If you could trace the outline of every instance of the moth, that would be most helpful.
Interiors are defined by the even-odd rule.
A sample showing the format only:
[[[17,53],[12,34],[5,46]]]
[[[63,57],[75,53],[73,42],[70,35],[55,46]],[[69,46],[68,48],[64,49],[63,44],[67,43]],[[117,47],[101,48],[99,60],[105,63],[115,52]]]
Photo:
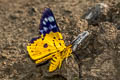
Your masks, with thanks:
[[[64,59],[69,57],[71,55],[72,51],[73,45],[77,44],[81,42],[83,38],[80,37],[83,36],[84,36],[84,39],[88,34],[86,35],[87,32],[86,32],[78,37],[79,38],[75,40],[72,42],[74,43],[67,46],[65,44],[63,39],[62,34],[61,34],[57,24],[54,16],[51,9],[50,8],[46,8],[42,15],[40,22],[40,26],[39,31],[40,35],[37,37],[32,39],[28,45],[27,48],[28,53],[32,60],[34,60],[36,64],[38,64],[42,62],[44,62],[48,60],[50,60],[49,71],[49,72],[53,72],[54,71],[58,68],[61,68],[61,65]]]

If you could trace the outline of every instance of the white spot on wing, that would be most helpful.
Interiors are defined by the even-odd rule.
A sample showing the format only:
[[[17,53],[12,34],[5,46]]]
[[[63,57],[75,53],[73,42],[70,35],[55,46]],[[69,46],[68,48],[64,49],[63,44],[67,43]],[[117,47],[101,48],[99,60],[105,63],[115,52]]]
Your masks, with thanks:
[[[46,23],[47,22],[43,21],[43,24],[46,25]]]
[[[49,28],[51,31],[54,27],[54,26],[50,24]]]
[[[50,16],[51,20],[54,21],[54,20],[53,16]]]
[[[49,28],[43,27],[44,31],[46,32],[48,29]]]
[[[54,25],[53,28],[56,28],[56,25]]]
[[[53,22],[54,20],[53,16],[49,16],[48,19],[50,22]]]
[[[47,18],[43,19],[47,22],[48,22],[48,19]]]

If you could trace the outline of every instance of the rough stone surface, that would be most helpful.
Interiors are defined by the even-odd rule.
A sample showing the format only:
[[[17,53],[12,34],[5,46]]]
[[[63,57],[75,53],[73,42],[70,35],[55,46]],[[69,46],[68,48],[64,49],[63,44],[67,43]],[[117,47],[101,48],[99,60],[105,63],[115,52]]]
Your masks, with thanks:
[[[119,29],[120,23],[120,4],[119,0],[64,0],[12,0],[0,0],[0,80],[119,80],[120,78],[120,33]],[[58,24],[65,41],[67,45],[81,32],[86,30],[90,32],[90,34],[88,38],[77,48],[76,52],[73,53],[74,58],[72,57],[68,58],[67,62],[65,61],[63,62],[62,67],[59,71],[59,69],[53,73],[48,73],[48,68],[49,64],[44,65],[39,67],[36,67],[34,63],[29,59],[26,49],[27,44],[31,38],[36,37],[38,36],[39,26],[41,16],[42,12],[46,7],[48,7],[52,9],[55,15]],[[87,10],[90,8],[94,6],[99,2],[101,3],[102,2],[108,5],[109,9],[103,16],[101,15],[96,22],[98,24],[90,24],[85,20],[80,18],[87,12]]]

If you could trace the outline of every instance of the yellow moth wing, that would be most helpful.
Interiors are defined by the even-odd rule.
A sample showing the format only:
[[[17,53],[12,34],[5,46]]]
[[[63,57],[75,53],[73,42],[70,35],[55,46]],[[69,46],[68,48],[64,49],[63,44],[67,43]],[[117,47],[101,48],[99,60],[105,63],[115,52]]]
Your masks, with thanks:
[[[36,40],[32,43],[30,43],[27,47],[27,49],[31,58],[34,60],[40,59],[46,56],[48,56],[55,52],[59,50],[60,51],[61,51],[66,47],[64,41],[61,39],[63,39],[61,33],[57,32],[56,33],[52,32],[50,32],[50,33],[45,35],[45,37],[42,37]],[[43,59],[42,61],[44,61]],[[52,59],[52,56],[51,57]]]
[[[57,53],[50,61],[49,72],[52,72],[57,69],[58,66],[60,62],[60,58],[61,60],[59,53]]]

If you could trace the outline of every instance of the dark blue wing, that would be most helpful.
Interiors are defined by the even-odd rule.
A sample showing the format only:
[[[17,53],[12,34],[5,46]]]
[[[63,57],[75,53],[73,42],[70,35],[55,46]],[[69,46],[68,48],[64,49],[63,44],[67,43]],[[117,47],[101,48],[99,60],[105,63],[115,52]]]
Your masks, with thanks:
[[[59,32],[60,31],[58,27],[53,13],[52,14],[52,10],[48,8],[46,8],[42,15],[40,22],[40,29],[39,27],[40,31],[39,32],[41,36],[42,33],[44,37],[45,35],[50,33],[51,31],[54,32]],[[30,42],[30,43],[34,43],[34,41],[35,41],[40,38],[42,38],[40,36],[39,37],[33,38],[32,39]]]
[[[51,10],[52,9],[46,8],[45,11],[44,11],[40,21],[40,36],[42,33],[45,37],[45,34],[50,34],[48,33],[52,31],[55,32],[59,32],[60,31],[58,27],[54,16]]]

